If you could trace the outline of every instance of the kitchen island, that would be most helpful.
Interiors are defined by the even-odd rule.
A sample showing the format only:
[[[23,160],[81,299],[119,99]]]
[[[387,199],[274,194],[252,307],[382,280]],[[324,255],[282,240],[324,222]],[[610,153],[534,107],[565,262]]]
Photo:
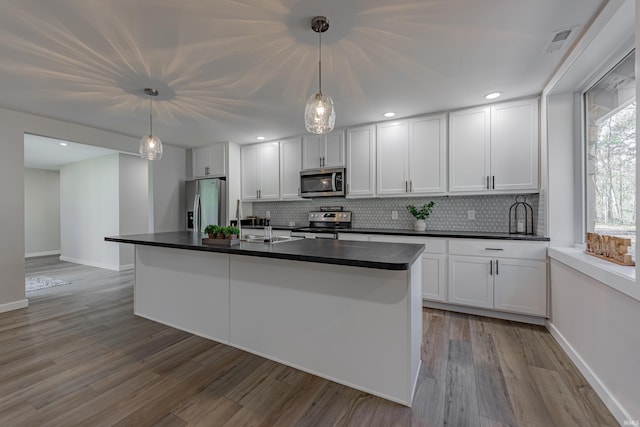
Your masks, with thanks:
[[[135,245],[134,311],[137,315],[223,343],[227,344],[328,379],[411,407],[419,369],[422,332],[421,265],[419,261],[424,245],[305,239],[274,244],[243,242],[232,247],[201,244],[202,235],[188,231],[108,237],[104,240]]]

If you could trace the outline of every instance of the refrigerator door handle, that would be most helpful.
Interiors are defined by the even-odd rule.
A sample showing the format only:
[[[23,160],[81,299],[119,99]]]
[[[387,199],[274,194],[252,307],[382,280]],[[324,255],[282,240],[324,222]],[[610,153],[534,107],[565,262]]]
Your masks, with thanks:
[[[196,232],[200,232],[200,198],[199,194],[196,194],[194,200],[194,231]]]

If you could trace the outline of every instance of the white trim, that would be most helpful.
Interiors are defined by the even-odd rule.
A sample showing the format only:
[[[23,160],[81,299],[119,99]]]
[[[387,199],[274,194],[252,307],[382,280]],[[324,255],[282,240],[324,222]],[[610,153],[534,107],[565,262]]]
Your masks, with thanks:
[[[610,262],[585,254],[582,249],[575,247],[550,247],[547,254],[550,258],[560,262],[592,278],[633,299],[640,301],[640,287],[636,282],[636,268],[631,266],[623,266]]]
[[[592,369],[588,365],[580,355],[565,338],[552,322],[547,321],[546,326],[551,334],[591,386],[612,414],[621,425],[626,421],[634,419],[621,405]]]
[[[121,271],[124,269],[132,269],[134,265],[130,264],[124,266],[110,265],[111,264],[98,263],[93,261],[74,258],[61,255],[60,260],[88,266],[106,269],[114,271]]]
[[[0,305],[0,313],[11,311],[28,307],[28,301],[27,299],[23,299],[21,300],[15,301],[13,302]]]
[[[423,299],[423,307],[427,307],[456,312],[481,316],[496,318],[506,320],[519,322],[540,325],[544,325],[546,318],[513,313],[480,308],[464,306],[438,302]]]
[[[39,257],[43,256],[60,255],[62,251],[58,250],[51,250],[53,251],[35,252],[29,253],[25,253],[25,258]]]

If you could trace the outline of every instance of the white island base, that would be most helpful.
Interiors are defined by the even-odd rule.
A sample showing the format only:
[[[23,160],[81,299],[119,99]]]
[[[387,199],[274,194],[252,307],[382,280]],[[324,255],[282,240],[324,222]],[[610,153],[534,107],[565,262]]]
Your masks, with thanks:
[[[330,380],[410,407],[420,365],[420,349],[422,334],[422,315],[420,289],[421,262],[414,262],[409,270],[388,270],[160,247],[136,245],[136,261],[134,306],[135,314],[204,337],[227,344]]]

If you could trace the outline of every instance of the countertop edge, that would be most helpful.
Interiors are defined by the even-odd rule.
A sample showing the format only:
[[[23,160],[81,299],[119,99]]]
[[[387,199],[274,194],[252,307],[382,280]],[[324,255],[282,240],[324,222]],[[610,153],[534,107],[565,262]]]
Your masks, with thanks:
[[[198,245],[164,242],[157,242],[117,236],[108,236],[103,239],[110,242],[139,245],[209,252],[222,253],[233,255],[250,256],[297,261],[302,261],[326,264],[396,271],[408,271],[424,251],[424,244],[421,250],[416,252],[410,260],[406,262],[389,262],[347,259],[324,256],[316,256],[312,255],[257,251],[253,251],[249,249],[225,246],[202,245]]]

